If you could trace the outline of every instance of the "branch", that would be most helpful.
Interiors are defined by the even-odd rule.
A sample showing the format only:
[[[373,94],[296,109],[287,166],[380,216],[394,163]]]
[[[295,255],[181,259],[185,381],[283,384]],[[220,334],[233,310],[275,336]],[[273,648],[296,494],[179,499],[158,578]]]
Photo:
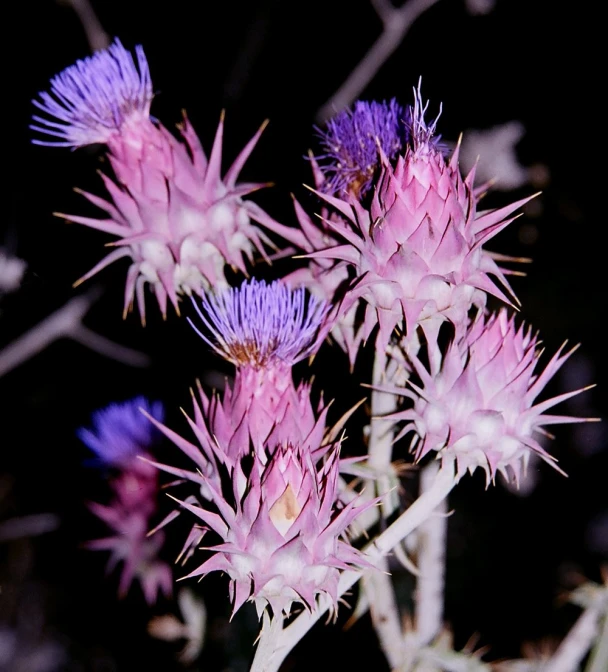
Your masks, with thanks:
[[[413,23],[427,10],[439,0],[410,0],[397,9],[387,0],[372,0],[372,4],[383,24],[383,31],[376,41],[340,87],[317,112],[316,117],[317,123],[322,123],[351,104],[361,93],[400,44]]]
[[[147,355],[115,343],[92,331],[82,324],[82,320],[100,294],[98,289],[70,300],[62,307],[0,351],[0,377],[12,370],[43,350],[54,341],[66,337],[71,338],[105,356],[130,366],[145,367],[149,365],[150,361]]]
[[[93,52],[98,50],[107,48],[110,43],[110,38],[103,28],[89,0],[59,0],[62,4],[66,4],[72,7],[81,22],[90,47]]]
[[[418,541],[419,545],[417,563],[419,570],[416,592],[416,628],[419,646],[425,646],[431,643],[440,632],[443,624],[443,613],[445,570],[445,562],[447,527],[447,499],[444,499],[438,506],[435,512],[420,527],[418,534]],[[420,490],[421,494],[431,489],[438,472],[438,464],[434,462],[428,465],[422,470],[420,480]]]

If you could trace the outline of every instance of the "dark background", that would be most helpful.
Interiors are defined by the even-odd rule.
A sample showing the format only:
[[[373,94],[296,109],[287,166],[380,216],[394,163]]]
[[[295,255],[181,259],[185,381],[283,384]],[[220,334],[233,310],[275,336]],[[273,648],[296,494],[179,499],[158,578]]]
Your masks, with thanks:
[[[605,172],[601,164],[604,138],[599,76],[594,71],[599,49],[595,18],[581,2],[568,5],[566,12],[547,0],[501,0],[488,16],[470,16],[460,1],[442,0],[418,20],[402,44],[365,91],[363,99],[396,97],[406,105],[420,74],[433,111],[443,101],[440,131],[450,141],[462,131],[520,119],[528,130],[517,151],[522,164],[546,166],[550,178],[534,207],[491,242],[492,251],[534,257],[526,278],[515,278],[512,284],[523,305],[522,316],[538,328],[550,354],[566,339],[583,345],[547,391],[555,394],[596,381],[600,386],[563,407],[577,416],[606,415],[606,335],[599,322],[605,314]],[[18,628],[21,653],[39,650],[41,660],[51,661],[49,645],[62,652],[53,667],[13,661],[13,670],[109,670],[180,669],[172,656],[179,647],[150,639],[145,632],[149,616],[137,587],[122,603],[115,598],[116,576],[104,578],[104,557],[80,549],[81,542],[103,533],[84,505],[87,500],[103,501],[105,484],[98,471],[82,466],[88,454],[73,434],[98,407],[142,393],[166,402],[169,426],[188,432],[177,407],[188,406],[188,386],[218,365],[186,323],[172,314],[163,324],[149,299],[149,325],[144,331],[135,316],[120,320],[126,263],[114,265],[88,284],[106,290],[86,318],[87,325],[110,338],[150,354],[153,366],[137,370],[106,359],[68,340],[60,341],[0,380],[3,437],[0,452],[0,520],[40,512],[57,513],[62,525],[49,535],[0,544],[0,618],[5,628]],[[144,44],[156,89],[153,114],[171,129],[185,108],[205,147],[209,150],[221,109],[226,108],[225,167],[266,117],[271,121],[242,176],[244,180],[275,181],[276,187],[254,198],[281,222],[294,223],[289,194],[293,191],[312,212],[316,206],[300,184],[311,181],[304,155],[313,142],[312,126],[315,112],[336,89],[379,32],[380,23],[364,0],[209,2],[185,0],[157,4],[139,0],[92,2],[106,31],[129,47]],[[446,616],[460,648],[474,632],[491,648],[488,659],[519,656],[521,642],[562,637],[579,613],[557,600],[579,572],[596,581],[608,555],[607,449],[605,424],[558,427],[550,449],[570,477],[566,479],[542,464],[535,489],[528,496],[514,495],[500,485],[485,492],[483,477],[466,478],[451,498]],[[108,236],[52,217],[52,211],[94,214],[72,186],[103,194],[95,168],[108,169],[97,150],[70,150],[30,146],[30,99],[47,86],[49,78],[90,51],[74,11],[51,0],[12,3],[5,8],[4,103],[6,140],[1,243],[29,263],[21,290],[2,301],[0,346],[6,345],[75,295],[71,284],[99,260]],[[210,616],[209,638],[196,669],[244,671],[257,623],[249,606],[228,626],[227,582],[210,577],[194,588],[205,597]],[[295,652],[285,670],[331,670],[338,664],[361,670],[361,646],[369,657],[364,669],[385,669],[367,617],[345,634],[341,627],[349,612],[344,608],[337,626],[318,627]],[[329,345],[314,367],[318,385],[337,398],[335,417],[361,394],[338,349]],[[489,195],[487,207],[498,206],[538,190],[528,185],[514,192]],[[407,597],[410,580],[397,570],[400,590]],[[161,457],[175,463],[175,449],[164,444]],[[151,612],[160,615],[175,608],[162,601]],[[269,278],[283,269],[261,271]]]

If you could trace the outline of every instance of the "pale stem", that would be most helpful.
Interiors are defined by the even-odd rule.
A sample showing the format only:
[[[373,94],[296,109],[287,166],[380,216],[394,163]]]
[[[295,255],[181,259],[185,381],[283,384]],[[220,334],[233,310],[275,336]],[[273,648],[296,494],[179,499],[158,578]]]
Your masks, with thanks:
[[[606,613],[603,618],[603,624],[594,649],[592,652],[587,666],[585,672],[605,672],[608,668],[608,613]]]
[[[104,30],[89,0],[59,0],[66,4],[70,5],[77,15],[80,20],[86,35],[91,50],[94,51],[107,48],[110,43],[110,39],[108,35]]]
[[[374,477],[367,482],[366,495],[371,498],[376,494],[383,496],[381,505],[383,517],[387,518],[398,505],[398,497],[396,492],[384,497],[394,485],[395,477],[391,466],[394,430],[392,423],[380,418],[395,411],[397,396],[372,389],[371,396],[371,420],[368,444],[368,465]],[[388,570],[388,563],[383,559],[378,571],[366,572],[363,588],[367,595],[372,617],[372,622],[382,649],[392,669],[401,665],[401,620],[392,582],[391,577],[384,573]],[[393,381],[398,369],[398,365],[395,359],[388,359],[385,351],[376,350],[372,378],[373,385],[385,385]],[[373,517],[364,522],[373,524],[378,520],[380,509],[376,507],[369,510]]]
[[[0,377],[12,370],[43,350],[54,341],[68,336],[103,355],[132,366],[144,367],[149,365],[149,359],[145,354],[112,342],[87,328],[82,325],[82,320],[98,296],[98,292],[94,291],[72,299],[54,313],[39,323],[6,347],[0,353]]]
[[[600,627],[601,610],[598,605],[592,605],[586,609],[561,643],[557,650],[543,668],[543,672],[577,672],[583,659],[588,652],[599,633]]]
[[[266,609],[263,614],[263,621],[256,651],[250,672],[268,672],[275,669],[278,670],[278,666],[274,667],[273,659],[274,659],[280,635],[282,631],[283,619],[282,614],[277,616],[270,617]],[[278,662],[279,667],[283,659]]]
[[[427,646],[439,633],[443,623],[446,542],[447,530],[447,497],[437,507],[432,515],[422,523],[418,532],[418,545],[417,564],[419,572],[415,597],[416,630],[420,646]],[[420,495],[432,489],[439,470],[438,462],[432,462],[421,471],[420,480]]]
[[[397,602],[391,578],[388,574],[388,563],[386,558],[382,558],[377,564],[378,570],[371,570],[365,573],[362,578],[362,585],[366,596],[365,607],[369,607],[373,624],[383,651],[389,663],[391,669],[399,668],[403,660],[402,644],[403,637]]]
[[[361,93],[400,44],[408,31],[419,16],[435,4],[439,0],[410,0],[400,7],[395,7],[387,0],[372,0],[372,4],[383,24],[383,31],[372,46],[338,89],[317,112],[315,121],[322,123],[350,105]]]
[[[434,512],[436,508],[448,495],[457,482],[453,463],[446,463],[439,471],[432,487],[423,494],[390,526],[364,549],[366,558],[373,563],[386,555],[409,534],[421,525]],[[264,672],[278,672],[282,662],[293,648],[331,606],[332,602],[328,596],[322,594],[318,600],[318,607],[313,613],[305,612],[301,613],[296,620],[281,632],[272,664]],[[358,581],[362,573],[359,569],[342,572],[338,589],[340,597]]]

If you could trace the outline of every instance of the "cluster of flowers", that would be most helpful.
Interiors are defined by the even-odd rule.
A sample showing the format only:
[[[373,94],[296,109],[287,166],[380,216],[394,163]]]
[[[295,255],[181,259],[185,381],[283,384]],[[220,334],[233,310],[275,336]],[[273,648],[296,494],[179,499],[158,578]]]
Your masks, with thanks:
[[[153,91],[142,47],[136,47],[137,64],[117,40],[109,49],[76,63],[51,81],[51,91],[35,102],[45,115],[33,128],[57,139],[37,142],[73,147],[105,143],[115,178],[103,177],[109,200],[87,193],[86,198],[108,214],[105,220],[64,214],[65,218],[119,237],[116,249],[82,279],[86,279],[122,256],[132,258],[126,281],[125,312],[136,300],[143,320],[145,284],[150,284],[164,315],[168,298],[177,310],[181,295],[199,294],[200,335],[210,347],[236,367],[234,382],[220,395],[193,394],[193,417],[188,420],[198,446],[166,427],[151,409],[135,423],[152,423],[195,463],[195,472],[154,463],[156,467],[198,485],[198,492],[179,504],[199,519],[183,547],[186,559],[193,555],[203,536],[210,532],[222,541],[206,549],[210,555],[190,576],[221,570],[230,576],[233,610],[252,599],[261,613],[269,604],[274,613],[289,614],[294,602],[313,610],[317,595],[325,592],[337,607],[339,570],[367,566],[364,555],[349,543],[346,533],[353,519],[375,503],[367,498],[345,498],[339,489],[340,445],[326,423],[327,407],[312,407],[310,383],[294,384],[292,366],[315,352],[329,333],[354,363],[362,345],[373,336],[382,367],[397,364],[408,378],[406,388],[389,379],[380,390],[396,395],[395,412],[386,417],[400,435],[413,434],[410,449],[417,461],[433,451],[443,464],[455,466],[455,479],[482,467],[490,483],[498,472],[518,482],[532,454],[556,465],[538,441],[547,425],[578,420],[545,412],[577,391],[538,403],[537,397],[571,352],[559,351],[541,372],[537,337],[508,313],[517,302],[501,263],[517,260],[489,252],[484,246],[513,220],[513,214],[528,198],[498,210],[478,209],[483,189],[474,187],[474,171],[463,178],[458,167],[458,146],[448,158],[417,87],[413,104],[404,110],[396,103],[358,103],[318,131],[323,149],[311,162],[322,218],[314,219],[295,201],[298,228],[278,223],[245,197],[261,185],[236,183],[261,131],[254,136],[222,178],[221,174],[222,120],[208,160],[187,118],[180,127],[180,141],[149,115]],[[309,263],[271,285],[253,280],[228,289],[224,273],[226,265],[244,272],[256,252],[265,259],[269,232],[282,238]],[[506,304],[496,315],[485,308],[490,294]],[[447,324],[451,334],[447,347],[439,346],[438,331]],[[123,430],[118,417],[112,432],[116,438]]]

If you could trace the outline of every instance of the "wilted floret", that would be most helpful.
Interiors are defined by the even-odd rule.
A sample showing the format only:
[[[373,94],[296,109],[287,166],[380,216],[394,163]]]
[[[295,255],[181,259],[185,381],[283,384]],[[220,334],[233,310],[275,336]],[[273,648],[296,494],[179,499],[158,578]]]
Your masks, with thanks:
[[[161,402],[151,402],[142,396],[120,403],[113,403],[103,409],[97,411],[92,415],[93,429],[82,428],[78,430],[77,435],[89,449],[94,452],[101,463],[107,466],[125,468],[137,460],[137,456],[146,454],[158,435],[157,431],[152,423],[142,414],[140,408],[144,410],[161,423],[165,414]]]
[[[539,441],[547,425],[582,421],[587,419],[545,414],[547,410],[582,391],[576,390],[535,404],[536,398],[574,350],[564,353],[563,345],[541,372],[535,370],[540,356],[537,338],[524,326],[516,327],[514,319],[503,309],[498,314],[477,320],[461,341],[452,343],[443,357],[439,373],[431,375],[417,357],[409,357],[421,381],[420,387],[410,382],[410,390],[394,390],[414,400],[414,408],[395,414],[390,417],[409,421],[400,434],[415,433],[411,448],[418,460],[431,451],[437,451],[443,460],[455,460],[459,475],[480,467],[486,471],[488,482],[498,472],[518,483],[527,466],[531,452],[535,453],[556,468],[555,459],[544,450]]]
[[[421,80],[419,80],[417,89],[414,89],[414,104],[407,107],[404,121],[407,131],[407,144],[413,154],[419,156],[425,154],[438,153],[444,153],[447,149],[441,141],[441,136],[436,133],[437,125],[441,112],[441,107],[438,115],[430,123],[426,121],[425,116],[430,102],[423,103],[421,92]]]
[[[303,288],[292,289],[278,280],[268,285],[263,281],[245,280],[239,288],[231,288],[218,293],[203,296],[200,307],[194,302],[198,315],[212,336],[212,341],[191,322],[198,334],[220,355],[237,366],[250,366],[256,369],[277,363],[282,363],[290,366],[312,354],[319,345],[322,325],[329,308],[326,302],[306,293]]]
[[[341,112],[328,121],[325,129],[316,129],[321,140],[323,151],[316,158],[326,178],[324,189],[327,193],[343,196],[349,191],[357,197],[364,195],[371,185],[374,177],[381,165],[380,152],[392,159],[402,147],[405,138],[404,111],[394,98],[388,103],[356,101],[353,108]]]
[[[119,39],[115,39],[114,43],[107,48],[70,66],[51,80],[51,93],[40,92],[40,100],[33,100],[34,105],[48,115],[49,119],[38,116],[32,116],[37,125],[31,125],[32,129],[60,140],[33,140],[35,144],[76,147],[97,143],[107,143],[112,136],[118,133],[123,125],[142,118],[148,118],[153,94],[148,64],[141,44],[135,47],[137,66],[132,55],[122,45]]]

